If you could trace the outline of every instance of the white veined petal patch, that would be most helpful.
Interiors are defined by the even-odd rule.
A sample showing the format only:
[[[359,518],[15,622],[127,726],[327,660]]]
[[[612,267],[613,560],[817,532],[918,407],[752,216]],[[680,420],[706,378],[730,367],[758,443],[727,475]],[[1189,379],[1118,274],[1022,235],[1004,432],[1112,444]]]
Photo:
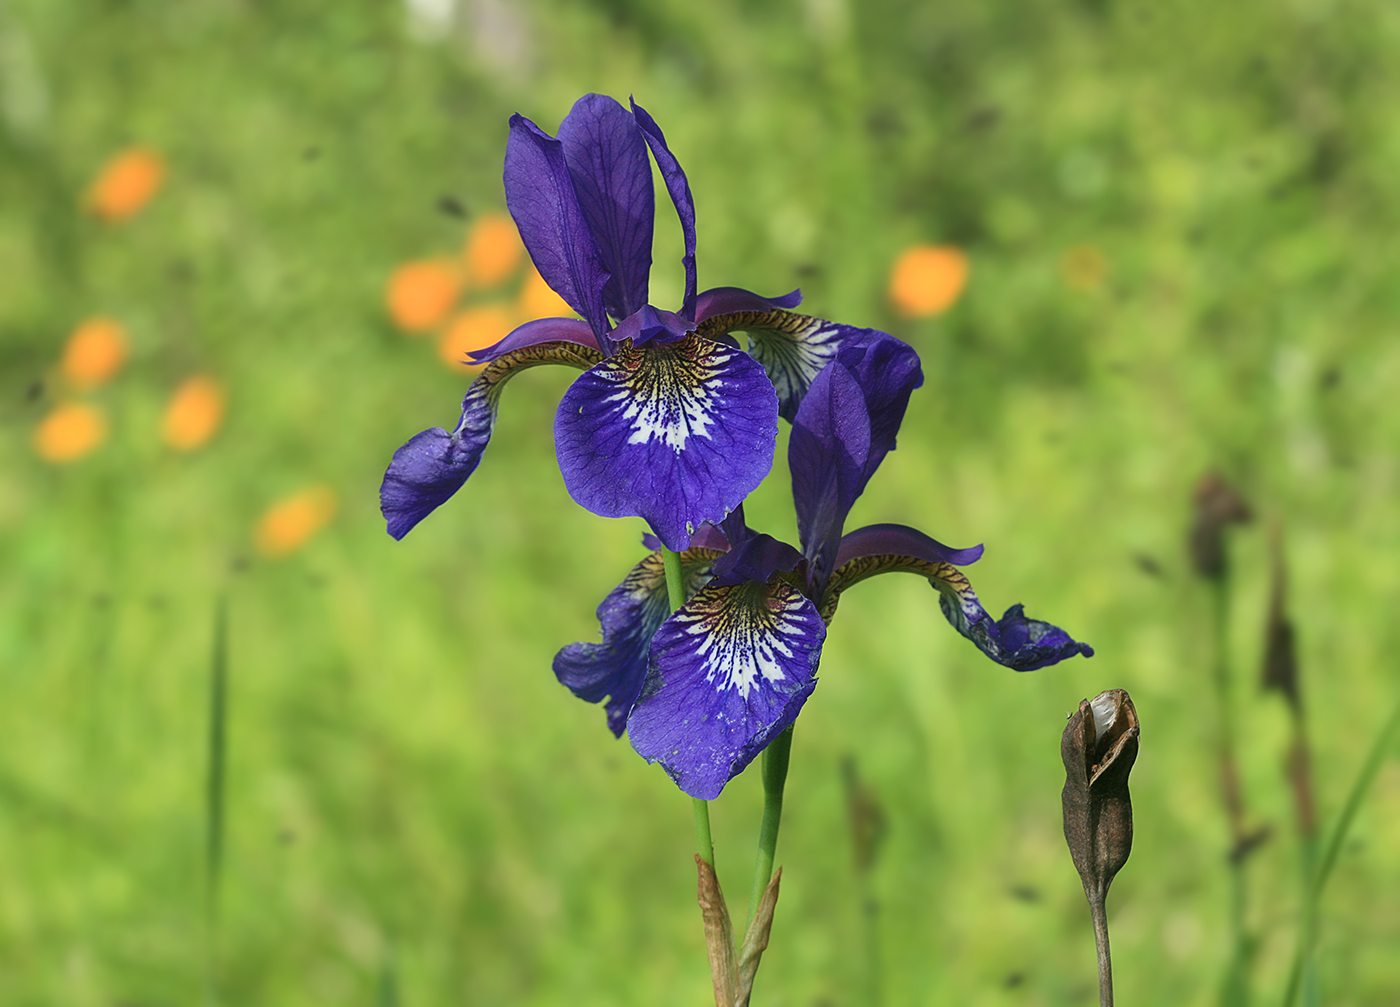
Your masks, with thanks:
[[[812,605],[793,587],[780,581],[775,587],[753,582],[728,587],[710,588],[699,593],[675,618],[687,637],[695,638],[692,652],[697,671],[720,694],[733,688],[745,702],[760,679],[769,686],[785,691],[783,682],[790,686],[798,671],[808,678],[811,670],[805,657],[812,645]]]
[[[709,439],[724,392],[723,383],[716,380],[721,366],[735,353],[742,352],[704,340],[691,338],[664,345],[651,344],[643,348],[624,350],[607,361],[608,377],[617,383],[614,390],[602,401],[618,409],[621,420],[629,428],[627,444],[663,443],[679,454],[691,437]]]

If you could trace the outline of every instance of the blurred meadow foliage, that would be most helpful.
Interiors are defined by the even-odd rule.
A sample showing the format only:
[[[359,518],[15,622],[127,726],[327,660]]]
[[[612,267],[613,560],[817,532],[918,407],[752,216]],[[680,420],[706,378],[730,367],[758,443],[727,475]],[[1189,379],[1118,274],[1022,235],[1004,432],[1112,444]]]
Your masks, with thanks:
[[[1138,836],[1110,903],[1119,998],[1136,1005],[1216,1004],[1228,964],[1227,823],[1217,781],[1209,601],[1186,556],[1192,485],[1215,468],[1282,529],[1320,822],[1333,822],[1396,696],[1400,575],[1400,286],[1393,280],[1400,223],[1400,8],[1374,0],[903,2],[683,0],[324,2],[0,0],[0,988],[0,1004],[168,1005],[212,993],[224,1003],[649,1005],[708,1001],[686,798],[553,679],[551,655],[598,632],[592,609],[641,555],[639,522],[597,519],[567,500],[548,429],[569,373],[544,368],[515,380],[483,466],[460,496],[399,544],[384,534],[375,491],[391,452],[418,429],[452,421],[468,376],[432,349],[467,311],[483,311],[447,356],[538,310],[523,261],[472,287],[509,248],[466,256],[469,234],[504,210],[500,178],[508,115],[519,110],[550,130],[584,91],[634,96],[660,120],[696,194],[701,282],[778,294],[800,284],[811,312],[893,332],[919,349],[926,373],[893,454],[850,522],[907,521],[954,545],[988,544],[974,581],[989,610],[1021,601],[1096,647],[1097,656],[1020,677],[991,665],[946,627],[917,579],[885,578],[846,597],[795,740],[779,858],[786,880],[756,1005],[944,1004],[1089,1004],[1096,988],[1087,910],[1060,831],[1058,736],[1080,699],[1112,686],[1130,690],[1144,725],[1133,790]],[[1236,751],[1251,827],[1269,831],[1246,861],[1255,1002],[1279,1002],[1298,934],[1300,848],[1283,767],[1292,728],[1287,703],[1259,689],[1270,566],[1265,521],[1231,531],[1227,654]],[[1348,836],[1320,906],[1316,986],[1327,1004],[1400,1002],[1400,763],[1391,750]],[[737,895],[747,879],[761,793],[749,772],[713,808],[720,875]],[[407,264],[437,261],[449,273],[421,340],[394,323],[392,277]],[[933,310],[895,297],[894,264],[912,247],[936,248]],[[653,302],[680,302],[680,234],[660,200]],[[783,473],[749,505],[751,524],[792,538]],[[877,807],[883,842],[853,844],[855,806]],[[861,801],[848,800],[841,767],[854,766]]]

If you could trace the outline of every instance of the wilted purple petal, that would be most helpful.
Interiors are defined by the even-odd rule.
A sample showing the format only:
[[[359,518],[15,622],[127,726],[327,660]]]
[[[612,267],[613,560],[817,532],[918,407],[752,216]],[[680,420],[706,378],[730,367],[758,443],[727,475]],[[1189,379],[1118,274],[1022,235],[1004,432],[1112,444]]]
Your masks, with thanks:
[[[515,350],[545,342],[556,341],[567,341],[577,343],[595,350],[600,350],[597,340],[588,324],[578,319],[556,318],[545,318],[531,321],[519,326],[494,345],[467,354],[475,364],[484,364]]]
[[[604,290],[611,278],[579,204],[560,142],[548,136],[531,121],[517,114],[512,117],[505,161],[504,182],[508,208],[517,225],[521,238],[543,280],[588,322],[605,352],[609,350]]]
[[[612,591],[596,609],[602,633],[602,643],[573,643],[559,651],[552,664],[557,678],[581,699],[595,703],[611,695],[606,708],[609,727],[619,737],[626,726],[627,716],[641,690],[648,666],[648,648],[654,634],[671,611],[661,553],[652,553],[636,565],[619,586]],[[690,548],[680,555],[686,598],[693,596],[710,577],[714,551]]]
[[[603,266],[611,275],[603,291],[604,308],[616,319],[624,319],[646,305],[652,253],[654,202],[651,163],[638,121],[612,97],[591,93],[579,99],[561,124],[558,137],[580,209],[602,257]]]
[[[759,485],[771,467],[776,438],[776,401],[763,369],[743,352],[692,335],[672,343],[622,350],[582,374],[564,396],[555,420],[555,439],[564,482],[577,503],[603,517],[642,516],[668,549],[685,549],[696,528],[706,521],[717,523]]]
[[[683,232],[684,251],[682,261],[686,279],[683,304],[680,314],[689,319],[695,319],[697,289],[695,213],[692,194],[683,170],[669,149],[662,131],[645,109],[629,99],[633,114],[657,163],[679,217]]]
[[[700,322],[714,316],[738,312],[756,312],[767,313],[780,309],[793,309],[802,301],[801,289],[797,289],[787,294],[772,298],[765,298],[745,289],[734,287],[718,287],[709,289],[699,294],[696,307],[696,321]]]
[[[787,582],[777,581],[772,585],[751,582],[725,587],[707,586],[665,622],[652,640],[650,669],[641,697],[632,710],[627,727],[632,746],[649,762],[660,762],[681,790],[694,797],[710,800],[779,734],[792,724],[813,688],[826,628],[812,603]]]
[[[831,363],[816,376],[796,412],[789,447],[789,460],[800,541],[808,561],[808,586],[814,597],[819,596],[832,569],[846,516],[865,485],[865,468],[871,448],[871,429],[864,391],[854,375],[839,362]]]
[[[598,350],[573,342],[549,342],[517,349],[490,362],[476,378],[465,395],[458,424],[450,434],[444,428],[433,428],[420,433],[396,450],[381,485],[381,511],[386,520],[388,533],[398,540],[405,536],[415,525],[454,494],[473,473],[492,434],[501,391],[508,380],[518,372],[540,364],[558,363],[585,369],[600,361]]]

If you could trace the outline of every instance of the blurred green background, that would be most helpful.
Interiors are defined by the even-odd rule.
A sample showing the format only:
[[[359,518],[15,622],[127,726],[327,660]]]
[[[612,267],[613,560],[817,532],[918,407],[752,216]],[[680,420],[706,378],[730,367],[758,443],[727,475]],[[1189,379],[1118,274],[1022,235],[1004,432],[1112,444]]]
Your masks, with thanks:
[[[595,638],[594,607],[641,555],[639,522],[597,519],[569,502],[554,461],[549,422],[573,373],[546,367],[512,383],[492,447],[468,488],[399,544],[383,533],[376,488],[392,450],[423,427],[453,422],[466,380],[389,322],[384,285],[401,262],[458,253],[472,219],[499,210],[507,116],[519,110],[551,131],[582,92],[634,95],[660,122],[696,193],[701,287],[734,284],[773,294],[802,285],[808,312],[893,332],[919,349],[926,369],[899,441],[850,522],[906,521],[954,545],[988,545],[971,578],[995,613],[1016,601],[1095,645],[1098,656],[1021,676],[989,664],[942,622],[934,595],[913,578],[880,578],[845,597],[796,737],[780,851],[785,883],[755,1005],[868,1004],[872,954],[883,1004],[1088,1004],[1096,987],[1088,911],[1060,832],[1058,739],[1067,713],[1104,687],[1128,688],[1143,722],[1134,853],[1109,899],[1121,1003],[1216,1004],[1230,953],[1228,827],[1219,796],[1208,594],[1185,556],[1192,485],[1215,467],[1283,529],[1321,817],[1333,822],[1396,695],[1400,262],[1400,10],[1378,2],[900,2],[684,0],[333,2],[0,2],[0,962],[0,1003],[159,1006],[215,997],[226,1004],[702,1004],[711,998],[694,891],[689,801],[552,678],[549,660],[562,644]],[[1257,686],[1268,585],[1267,521],[1232,535],[1228,653],[1249,822],[1272,830],[1248,861],[1255,1002],[1278,1003],[1297,936],[1301,852],[1282,766],[1291,731],[1286,705]],[[1317,983],[1326,1004],[1400,1002],[1400,765],[1390,757],[1349,835],[1322,905]],[[965,295],[939,318],[905,320],[886,301],[890,264],[914,241],[960,246],[972,267]],[[226,777],[219,922],[211,953],[205,902],[211,677],[220,598],[227,601]],[[135,143],[160,152],[167,176],[147,208],[121,224],[83,212],[84,193],[107,158]],[[54,372],[70,330],[93,314],[120,320],[132,346],[126,368],[99,389],[75,395]],[[223,426],[199,451],[175,452],[157,434],[171,389],[194,371],[215,375],[229,395]],[[756,774],[745,774],[713,808],[721,879],[743,906],[761,802]],[[271,504],[309,486],[329,486],[339,509],[319,535],[279,559],[253,549],[253,527]],[[104,410],[111,434],[92,454],[60,466],[35,453],[35,428],[73,397]],[[850,757],[888,826],[868,883],[855,868],[841,765]],[[679,228],[660,198],[653,303],[680,301]],[[784,456],[750,508],[752,524],[793,537]]]

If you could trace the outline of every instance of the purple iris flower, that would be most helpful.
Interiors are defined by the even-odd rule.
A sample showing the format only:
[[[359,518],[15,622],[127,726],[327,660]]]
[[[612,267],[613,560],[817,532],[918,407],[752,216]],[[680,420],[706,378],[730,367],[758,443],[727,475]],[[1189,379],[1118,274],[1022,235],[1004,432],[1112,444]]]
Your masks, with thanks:
[[[978,560],[983,548],[953,549],[910,527],[883,523],[843,534],[845,518],[894,442],[911,392],[923,382],[917,355],[906,344],[878,332],[843,345],[795,405],[789,455],[801,550],[748,529],[739,508],[718,527],[705,529],[682,555],[688,602],[669,614],[659,553],[645,558],[599,608],[603,642],[567,646],[555,659],[556,675],[578,695],[595,702],[609,695],[608,720],[616,734],[626,728],[635,749],[650,762],[660,762],[683,791],[710,800],[796,718],[812,689],[826,631],[844,589],[877,573],[903,571],[924,576],[940,593],[942,611],[950,623],[993,661],[1023,672],[1094,651],[1053,625],[1026,617],[1018,604],[996,621],[985,611],[960,567]]]
[[[697,293],[695,213],[687,178],[652,118],[633,102],[630,112],[607,96],[587,95],[577,102],[553,138],[519,114],[511,118],[504,176],[507,204],[540,275],[582,318],[533,320],[472,358],[486,366],[467,391],[456,427],[423,430],[396,451],[381,486],[381,508],[391,535],[399,539],[458,490],[476,468],[493,430],[501,389],[511,376],[537,364],[564,364],[584,371],[564,395],[553,427],[565,487],[579,504],[602,517],[641,516],[669,549],[683,550],[701,525],[720,522],[771,470],[779,414],[790,419],[804,390],[840,347],[870,332],[793,313],[801,293],[770,299],[729,286]],[[647,301],[654,214],[653,157],[683,226],[685,295],[678,313],[656,308]],[[748,332],[747,353],[730,333]]]

